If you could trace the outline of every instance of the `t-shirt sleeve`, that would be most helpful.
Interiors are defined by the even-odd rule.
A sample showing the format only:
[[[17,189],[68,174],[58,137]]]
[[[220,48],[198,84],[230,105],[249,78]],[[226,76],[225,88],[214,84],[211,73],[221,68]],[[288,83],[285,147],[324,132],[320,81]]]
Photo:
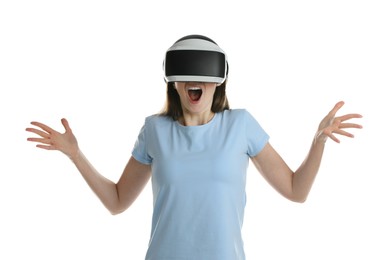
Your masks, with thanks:
[[[149,155],[148,153],[147,140],[147,119],[140,131],[136,142],[134,146],[132,151],[132,155],[135,159],[141,163],[146,164],[148,165],[152,163],[152,159]]]
[[[252,157],[258,154],[264,147],[268,142],[269,138],[269,136],[264,130],[254,117],[247,111],[245,111],[245,117],[246,133],[248,149],[248,154],[251,158]]]

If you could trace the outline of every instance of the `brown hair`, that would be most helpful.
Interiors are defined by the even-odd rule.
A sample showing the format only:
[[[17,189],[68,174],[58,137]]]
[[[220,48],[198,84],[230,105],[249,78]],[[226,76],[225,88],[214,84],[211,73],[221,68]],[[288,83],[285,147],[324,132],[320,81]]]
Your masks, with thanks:
[[[159,115],[171,117],[174,121],[177,120],[183,116],[183,112],[181,104],[179,95],[176,89],[175,90],[174,82],[168,82],[167,85],[167,94],[165,107]],[[226,89],[226,79],[220,86],[216,87],[215,93],[214,93],[211,111],[215,113],[230,109],[225,89]]]

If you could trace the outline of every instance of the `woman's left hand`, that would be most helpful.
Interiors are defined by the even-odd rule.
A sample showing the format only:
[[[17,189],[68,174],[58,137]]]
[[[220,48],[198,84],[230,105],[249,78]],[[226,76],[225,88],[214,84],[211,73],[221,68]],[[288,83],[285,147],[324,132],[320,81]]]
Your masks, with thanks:
[[[354,135],[342,129],[349,128],[357,128],[361,130],[362,126],[358,124],[346,122],[347,121],[354,118],[360,118],[363,116],[359,114],[348,114],[340,116],[336,116],[339,109],[344,105],[344,101],[339,101],[334,107],[324,118],[321,122],[318,129],[315,139],[317,141],[321,141],[325,142],[328,137],[334,141],[340,144],[340,140],[334,135],[337,134],[345,136],[352,138],[355,136]]]

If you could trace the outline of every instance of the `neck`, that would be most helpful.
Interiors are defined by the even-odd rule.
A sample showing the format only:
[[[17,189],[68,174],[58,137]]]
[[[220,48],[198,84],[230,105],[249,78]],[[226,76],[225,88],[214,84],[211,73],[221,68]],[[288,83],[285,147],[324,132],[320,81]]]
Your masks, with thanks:
[[[197,126],[206,124],[211,121],[215,114],[214,112],[210,111],[205,111],[207,112],[200,113],[196,114],[198,113],[192,114],[194,113],[183,112],[183,117],[179,119],[179,121],[182,125],[187,126]]]

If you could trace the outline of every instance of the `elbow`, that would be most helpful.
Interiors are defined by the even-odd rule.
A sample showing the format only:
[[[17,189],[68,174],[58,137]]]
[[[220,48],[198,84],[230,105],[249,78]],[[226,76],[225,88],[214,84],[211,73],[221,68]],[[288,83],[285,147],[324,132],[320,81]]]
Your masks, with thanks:
[[[301,203],[299,204],[305,203],[308,197],[310,189],[306,190],[307,189],[301,189],[295,188],[293,187],[289,192],[286,197],[291,201],[297,203]]]
[[[301,203],[305,203],[307,199],[307,195],[296,194],[292,194],[284,197],[288,198],[287,199],[293,202],[303,204]]]
[[[123,212],[125,211],[113,211],[111,210],[109,211],[112,216],[118,215],[122,213]]]
[[[291,198],[289,198],[292,202],[299,203],[301,204],[306,202],[307,198],[307,196],[294,196]]]
[[[118,208],[114,209],[109,209],[110,214],[114,216],[114,215],[118,215],[124,212],[125,210],[126,209],[121,209]]]
[[[103,200],[103,203],[105,207],[110,213],[112,215],[118,215],[124,212],[132,204],[130,203],[124,203],[124,201],[120,200],[118,196],[117,199],[113,200],[105,201],[105,204]]]
[[[118,215],[122,213],[124,211],[120,210],[111,208],[112,209],[108,209],[110,213],[110,214],[114,216],[114,215]]]
[[[306,202],[307,198],[299,198],[297,199],[293,199],[292,201],[296,203],[302,204]]]
[[[111,215],[118,215],[124,212],[128,209],[130,205],[124,205],[126,206],[119,205],[114,206],[116,207],[112,207],[108,208],[109,211]]]

